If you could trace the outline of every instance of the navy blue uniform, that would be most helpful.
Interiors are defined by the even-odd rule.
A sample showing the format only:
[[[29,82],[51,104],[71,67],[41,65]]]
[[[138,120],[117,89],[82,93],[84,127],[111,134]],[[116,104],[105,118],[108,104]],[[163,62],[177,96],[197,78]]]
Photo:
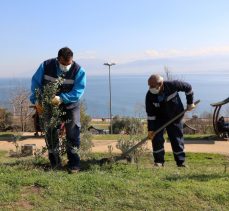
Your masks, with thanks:
[[[148,131],[155,131],[168,121],[182,112],[184,108],[178,93],[180,91],[185,92],[188,105],[193,103],[193,93],[191,85],[189,83],[173,80],[175,81],[164,81],[163,86],[163,91],[158,94],[153,94],[149,91],[147,91],[145,105],[146,103],[146,109],[148,125]],[[181,122],[182,117],[181,117],[166,128],[172,147],[172,148],[177,165],[181,165],[185,160],[184,146],[183,133],[183,126]],[[161,133],[156,134],[152,142],[154,159],[155,163],[164,163],[164,153],[165,155],[164,146],[164,140],[163,135],[164,131],[159,132]]]
[[[65,122],[67,144],[66,145],[66,149],[69,162],[69,168],[79,167],[80,163],[80,159],[78,153],[77,155],[77,150],[80,146],[80,99],[83,95],[86,84],[86,77],[84,69],[74,62],[73,63],[69,71],[65,73],[60,70],[58,61],[54,58],[43,62],[40,66],[37,71],[34,75],[32,79],[32,84],[31,88],[32,92],[30,99],[32,103],[36,102],[35,90],[40,89],[47,84],[54,81],[61,75],[65,79],[63,83],[60,88],[59,93],[56,93],[60,98],[62,102],[61,106],[66,114],[66,124]],[[46,137],[49,144],[49,158],[52,166],[56,166],[60,163],[59,152],[59,147],[58,134],[57,132],[58,128],[49,128]],[[54,142],[51,140],[56,140]]]

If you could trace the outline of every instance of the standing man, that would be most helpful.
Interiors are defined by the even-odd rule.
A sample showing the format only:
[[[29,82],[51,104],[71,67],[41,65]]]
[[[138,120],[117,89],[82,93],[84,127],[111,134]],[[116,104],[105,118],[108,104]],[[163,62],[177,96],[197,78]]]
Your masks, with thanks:
[[[185,82],[177,81],[178,80],[170,81],[164,81],[162,76],[158,75],[151,75],[148,80],[149,90],[146,95],[146,102],[145,100],[148,125],[148,138],[152,140],[153,151],[154,161],[154,166],[163,166],[165,161],[164,158],[165,153],[164,148],[164,143],[165,141],[163,136],[164,130],[155,135],[154,136],[154,132],[163,125],[174,117],[181,113],[184,109],[184,108],[178,93],[180,91],[185,92],[187,101],[187,109],[191,110],[196,107],[193,103],[193,93],[191,85]],[[170,140],[175,160],[178,167],[185,167],[185,160],[184,145],[183,132],[182,117],[181,117],[166,127],[167,133]]]
[[[36,105],[38,112],[42,112],[42,108],[37,102],[35,90],[38,89],[42,90],[42,87],[50,82],[54,82],[60,75],[65,79],[63,83],[60,87],[59,91],[54,97],[51,102],[55,106],[61,106],[66,114],[66,118],[67,120],[65,124],[66,132],[66,137],[67,141],[66,148],[68,160],[68,166],[73,173],[79,171],[80,159],[76,149],[79,149],[80,145],[80,100],[83,94],[86,84],[86,77],[84,69],[76,63],[73,59],[73,54],[72,50],[67,47],[64,47],[59,50],[57,58],[50,59],[43,62],[39,67],[35,74],[33,75],[32,80],[31,88],[32,94],[30,98],[31,102]],[[55,146],[52,146],[52,149],[48,149],[49,158],[52,168],[60,167],[61,161],[59,155],[57,129],[55,129],[55,135],[51,137],[55,137]],[[50,138],[52,131],[48,130],[47,139],[50,146]]]

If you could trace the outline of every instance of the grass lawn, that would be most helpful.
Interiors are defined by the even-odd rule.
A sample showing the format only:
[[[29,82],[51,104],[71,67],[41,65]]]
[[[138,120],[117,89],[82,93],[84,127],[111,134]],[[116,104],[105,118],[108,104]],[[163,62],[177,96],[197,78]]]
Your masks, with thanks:
[[[209,139],[213,140],[217,139],[217,136],[212,134],[185,134],[184,137],[185,140],[209,140]],[[93,135],[93,140],[116,140],[118,139],[123,135],[119,134],[107,134],[105,135]],[[166,133],[165,136],[164,136],[167,141],[168,139],[168,137]],[[129,135],[125,135],[123,136],[127,136]]]
[[[93,135],[93,140],[117,140],[122,136],[127,136],[127,137],[130,135],[113,134],[104,134],[102,135]]]
[[[98,125],[96,124],[101,125],[109,125],[111,123],[104,121],[91,121],[90,123],[93,125]]]
[[[217,138],[218,137],[214,134],[185,134],[184,137],[185,140],[210,140],[208,139],[212,140],[216,140]]]
[[[213,134],[185,134],[184,137],[185,140],[209,140],[209,139],[213,140],[217,139],[217,136]],[[128,138],[128,135],[114,134],[105,134],[101,135],[93,135],[93,140],[116,140],[120,138],[122,136],[127,136]],[[3,140],[12,141],[13,139],[13,135],[20,135],[20,133],[6,132],[0,132],[0,141]],[[165,138],[166,140],[168,139],[167,134],[165,134]],[[105,128],[99,127],[96,128],[103,129]]]
[[[101,124],[92,124],[92,126],[93,126],[97,129],[101,129],[108,130],[109,129],[109,125]]]
[[[48,162],[44,159],[36,160],[32,158],[16,159],[8,158],[6,152],[0,152],[0,210],[26,210],[30,209],[37,210],[228,210],[229,204],[229,169],[225,168],[224,164],[228,162],[228,158],[222,155],[210,154],[203,154],[187,153],[187,163],[189,167],[180,169],[176,167],[171,153],[166,154],[166,164],[164,168],[152,168],[151,163],[151,154],[141,158],[141,162],[138,166],[129,164],[119,163],[111,165],[100,166],[95,164],[90,165],[86,161],[82,162],[84,170],[78,174],[69,174],[65,171],[45,171],[42,166]],[[94,154],[93,156],[98,158],[105,155]]]

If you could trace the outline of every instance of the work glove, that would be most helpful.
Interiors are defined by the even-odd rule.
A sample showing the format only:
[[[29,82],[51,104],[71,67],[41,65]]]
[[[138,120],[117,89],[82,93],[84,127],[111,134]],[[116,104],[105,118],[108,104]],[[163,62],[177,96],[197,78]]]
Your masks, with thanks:
[[[190,111],[194,109],[196,107],[194,103],[190,104],[187,105],[187,110]]]
[[[42,105],[41,105],[38,103],[36,103],[35,106],[35,108],[38,114],[41,115],[43,112],[44,111]]]
[[[51,101],[52,105],[57,106],[59,106],[61,103],[62,102],[59,96],[55,96]]]
[[[152,140],[153,139],[155,135],[154,136],[154,131],[148,131],[148,139]]]

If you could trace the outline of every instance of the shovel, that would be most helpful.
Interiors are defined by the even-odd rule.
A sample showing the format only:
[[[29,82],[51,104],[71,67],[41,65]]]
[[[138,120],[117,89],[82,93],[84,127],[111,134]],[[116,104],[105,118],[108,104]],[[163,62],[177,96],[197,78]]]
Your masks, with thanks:
[[[102,165],[106,163],[116,162],[118,161],[127,159],[128,155],[140,146],[144,144],[148,139],[148,137],[146,137],[142,139],[142,140],[132,147],[125,152],[118,156],[114,156],[109,158],[103,158],[99,161],[100,163],[100,165]],[[170,120],[162,126],[155,131],[154,132],[154,136],[160,132],[165,128],[176,120],[183,116],[188,110],[189,109],[186,109],[179,114]],[[194,104],[197,105],[200,101],[201,100],[197,100]]]

